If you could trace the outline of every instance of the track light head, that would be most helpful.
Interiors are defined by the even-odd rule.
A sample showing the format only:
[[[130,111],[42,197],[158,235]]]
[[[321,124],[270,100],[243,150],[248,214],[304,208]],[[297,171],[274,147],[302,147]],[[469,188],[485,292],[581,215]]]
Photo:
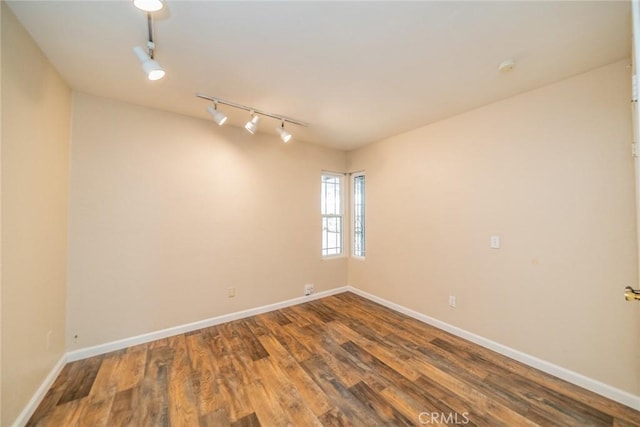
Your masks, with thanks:
[[[163,8],[163,4],[162,0],[132,0],[135,7],[146,12],[154,12],[158,11]]]
[[[153,81],[158,80],[164,77],[165,73],[161,66],[146,53],[142,47],[136,46],[133,50],[136,55],[141,63],[143,70],[147,76],[148,79]]]
[[[165,71],[161,67],[155,60],[150,60],[143,63],[143,69],[146,74],[148,79],[152,81],[158,80],[162,79],[165,75]]]
[[[223,113],[217,110],[217,103],[215,103],[214,106],[209,106],[207,109],[216,123],[221,126],[227,121],[227,116]]]
[[[276,128],[276,132],[280,137],[280,138],[283,142],[284,143],[289,143],[292,138],[292,136],[289,132],[284,129],[284,122],[283,120],[281,126]]]
[[[257,126],[259,122],[260,118],[253,112],[251,112],[251,116],[252,118],[245,124],[245,128],[249,133],[254,134],[257,130]]]

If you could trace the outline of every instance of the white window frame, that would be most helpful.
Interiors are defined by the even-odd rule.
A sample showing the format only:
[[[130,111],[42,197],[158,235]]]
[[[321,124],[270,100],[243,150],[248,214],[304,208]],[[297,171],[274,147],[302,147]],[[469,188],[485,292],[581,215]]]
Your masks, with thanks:
[[[364,171],[351,173],[351,199],[350,203],[351,215],[350,231],[351,243],[351,257],[364,260],[366,255],[366,175]],[[355,183],[357,177],[365,177],[365,188],[362,201],[363,209],[362,240],[363,254],[356,254],[356,210]]]
[[[322,259],[332,259],[345,257],[345,234],[346,228],[344,210],[345,212],[345,178],[344,174],[326,171],[322,171],[321,176],[321,204],[320,208],[321,218],[321,253]],[[328,176],[338,178],[340,183],[340,212],[337,214],[323,214],[322,197],[323,180],[325,176]],[[334,218],[336,217],[340,218],[341,227],[340,234],[340,253],[334,254],[325,254],[325,248],[323,243],[324,229],[324,218]]]

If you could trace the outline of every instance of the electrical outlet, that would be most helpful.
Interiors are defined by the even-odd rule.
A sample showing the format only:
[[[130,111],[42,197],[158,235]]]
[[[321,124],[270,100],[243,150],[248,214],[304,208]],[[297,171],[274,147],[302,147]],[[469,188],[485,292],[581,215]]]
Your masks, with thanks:
[[[449,297],[449,306],[453,308],[456,308],[456,302],[457,304],[456,298],[457,297],[452,295],[450,296]]]
[[[314,285],[312,284],[306,284],[304,288],[304,295],[306,296],[311,295],[314,291]]]
[[[231,298],[235,297],[235,288],[233,287],[231,287],[227,289],[227,295],[230,299]]]

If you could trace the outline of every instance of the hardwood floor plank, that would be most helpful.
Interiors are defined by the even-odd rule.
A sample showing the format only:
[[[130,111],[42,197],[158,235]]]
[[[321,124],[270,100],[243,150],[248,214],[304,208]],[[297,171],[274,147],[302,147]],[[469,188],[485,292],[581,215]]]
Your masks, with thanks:
[[[456,370],[463,371],[481,380],[487,377],[492,370],[486,363],[472,360],[464,353],[460,353],[455,351],[449,351],[433,344],[434,339],[430,342],[415,343],[415,338],[397,330],[398,334],[389,334],[384,338],[389,342],[401,347],[416,357],[426,356],[439,361],[444,364],[448,364],[452,370]]]
[[[320,302],[327,309],[332,311],[334,319],[343,322],[347,325],[351,325],[361,329],[362,333],[367,336],[384,336],[395,331],[395,324],[389,316],[380,315],[378,311],[365,308],[366,307],[356,306],[351,303],[338,299],[327,299]],[[346,304],[351,304],[347,314],[341,308]]]
[[[412,420],[416,426],[419,422],[420,414],[424,412],[436,412],[435,408],[424,404],[424,403],[417,401],[409,396],[400,388],[390,386],[381,391],[380,394],[384,397],[386,401],[407,419]]]
[[[232,423],[254,412],[248,397],[246,387],[246,381],[242,380],[248,376],[237,372],[235,367],[231,350],[222,333],[221,324],[215,327],[217,332],[211,334],[211,339],[207,341],[210,351],[209,355],[218,391],[225,404],[229,419]]]
[[[260,427],[261,425],[255,413],[252,413],[231,424],[231,427]]]
[[[367,374],[362,376],[364,382],[373,389],[378,392],[389,386],[396,384],[402,384],[403,387],[411,387],[413,383],[384,363],[369,353],[352,342],[348,341],[342,345],[346,352],[358,361],[360,366],[364,366],[368,370]]]
[[[290,353],[299,362],[306,360],[313,356],[313,352],[289,333],[287,333],[287,328],[282,327],[293,324],[289,320],[278,311],[260,315],[256,317],[256,321],[267,329]],[[282,320],[284,319],[288,320],[285,322]]]
[[[424,396],[431,401],[439,401],[443,403],[449,408],[455,412],[469,419],[471,423],[479,426],[502,427],[512,427],[508,423],[496,418],[485,412],[477,411],[459,396],[435,382],[427,378],[421,376],[415,383],[415,384]]]
[[[45,395],[45,397],[27,423],[26,426],[30,427],[38,425],[42,425],[40,422],[41,420],[53,412],[57,405],[65,389],[59,388],[55,388],[55,382],[52,387]],[[63,374],[61,373],[57,379],[63,378]],[[63,373],[65,372],[63,369]]]
[[[363,382],[360,382],[348,389],[361,403],[367,406],[377,414],[380,418],[384,420],[385,424],[400,426],[400,425],[411,426],[415,424],[415,422],[406,417],[398,411],[377,393]]]
[[[269,335],[265,335],[260,337],[261,342],[282,370],[283,374],[287,376],[292,385],[297,389],[305,403],[317,417],[330,410],[331,405],[326,396],[314,381],[310,377],[307,373],[275,338]]]
[[[510,405],[493,400],[481,391],[478,382],[469,383],[421,359],[411,359],[410,364],[424,376],[431,379],[451,391],[458,395],[479,411],[479,414],[487,413],[517,425],[537,425],[537,423],[529,420],[520,413],[526,412],[526,408],[523,408],[517,405],[517,401],[513,399],[509,400]]]
[[[95,396],[113,396],[117,391],[117,386],[119,379],[119,373],[117,369],[119,365],[121,356],[117,356],[109,354],[104,357],[100,368],[97,373],[90,391],[90,395]],[[146,365],[146,360],[144,362]]]
[[[348,352],[371,368],[375,375],[374,381],[381,385],[377,390],[381,395],[385,389],[384,396],[390,396],[392,400],[401,394],[405,400],[402,404],[394,405],[397,409],[405,414],[412,414],[410,419],[414,419],[422,410],[440,410],[444,412],[457,412],[462,413],[470,408],[467,402],[457,407],[450,407],[446,401],[433,402],[434,399],[427,394],[419,382],[423,378],[421,377],[415,382],[409,380],[379,360],[369,353],[352,342],[349,342],[342,345]],[[421,407],[421,411],[414,412]],[[413,408],[410,412],[407,410]]]
[[[511,393],[503,387],[507,383],[500,383],[489,386],[486,380],[488,373],[487,366],[483,363],[471,363],[464,359],[464,353],[460,355],[453,353],[449,353],[431,345],[426,348],[402,340],[392,334],[386,337],[390,342],[399,343],[418,360],[424,359],[432,366],[474,388],[474,390],[484,395],[488,398],[504,404],[515,411],[526,416],[535,422],[545,425],[552,425],[557,418],[524,401],[521,397]]]
[[[441,346],[429,346],[429,348],[415,347],[416,351],[424,357],[432,365],[472,386],[492,400],[506,405],[517,412],[542,425],[561,425],[568,422],[586,423],[585,425],[611,425],[611,417],[594,410],[595,418],[591,419],[580,410],[581,403],[574,401],[574,405],[577,409],[573,417],[566,419],[565,414],[558,411],[551,406],[544,404],[545,397],[554,394],[555,400],[564,400],[562,396],[550,390],[542,388],[532,388],[526,379],[515,373],[510,373],[500,369],[494,362],[479,358],[464,352],[458,352],[453,349],[448,352],[442,350]],[[520,389],[523,393],[515,393],[514,387]],[[394,339],[393,335],[389,337],[390,341]],[[494,373],[501,372],[500,376]],[[481,375],[476,374],[479,370]]]
[[[640,426],[640,412],[616,402],[605,398],[590,391],[576,386],[565,381],[540,371],[533,369],[527,367],[522,376],[530,381],[537,382],[558,393],[568,396],[581,403],[635,426]]]
[[[280,310],[279,309],[280,313],[290,320],[291,324],[296,326],[299,328],[303,328],[310,325],[312,323],[307,317],[303,316],[296,310],[292,307],[287,307]]]
[[[640,412],[578,387],[351,293],[342,293],[295,306],[186,333],[68,364],[64,368],[26,425],[31,426],[269,426],[460,425],[475,426],[640,426]]]
[[[320,321],[317,323],[326,323],[331,322],[337,319],[338,312],[337,312],[329,307],[320,300],[314,300],[316,301],[311,301],[302,305],[305,309],[313,312],[315,317]]]
[[[110,426],[109,421],[113,403],[115,397],[115,393],[105,395],[91,395],[87,397],[87,401],[85,405],[83,405],[82,411],[79,415],[78,420],[82,420],[80,424],[83,425],[95,427],[106,427]]]
[[[443,334],[448,334],[448,333],[424,323],[406,315],[389,309],[373,301],[368,300],[358,295],[347,292],[341,294],[335,295],[337,301],[343,306],[354,307],[355,311],[353,317],[367,324],[375,322],[379,324],[387,330],[385,334],[382,330],[379,335],[385,336],[388,333],[396,333],[398,329],[416,332],[420,337],[430,340]],[[349,310],[349,316],[351,317],[351,310]],[[331,301],[326,302],[331,304]]]
[[[351,420],[348,419],[344,413],[337,408],[333,408],[318,418],[324,427],[337,427],[352,426],[354,425]]]
[[[411,365],[406,363],[409,357],[407,353],[399,347],[393,348],[381,345],[380,343],[363,336],[347,327],[342,327],[340,332],[347,335],[350,340],[364,349],[378,359],[408,379],[412,381],[416,380],[420,375]],[[336,326],[329,324],[330,328]]]
[[[585,389],[577,387],[563,380],[527,366],[517,361],[508,358],[463,339],[445,333],[432,342],[440,347],[447,348],[456,353],[461,354],[475,363],[480,363],[488,367],[493,367],[492,372],[499,376],[505,372],[513,372],[530,381],[542,384],[546,387],[558,393],[563,394],[570,390],[571,398],[581,403],[605,413],[629,422],[633,425],[640,425],[640,412],[634,410],[611,400],[605,399],[598,395]]]
[[[275,310],[275,311],[264,314],[264,316],[267,316],[274,320],[278,325],[283,326],[291,323],[291,320],[285,316],[282,312],[282,310]],[[260,319],[263,316],[259,316]]]
[[[356,425],[383,425],[384,421],[379,416],[366,408],[339,380],[327,364],[323,361],[321,357],[314,357],[302,363],[303,366],[314,380],[328,397],[334,406],[338,408],[350,422]]]
[[[615,419],[613,425],[613,427],[637,427],[638,425],[639,424],[633,423],[632,423],[619,419]]]
[[[133,427],[139,425],[138,414],[137,408],[139,403],[138,390],[134,388],[116,392],[112,402],[110,414],[108,421],[108,425],[113,426],[129,426]]]
[[[252,317],[250,318],[244,319],[244,322],[256,338],[262,336],[267,335],[271,332],[260,322],[258,322],[256,317]]]
[[[251,360],[256,361],[269,356],[269,354],[263,346],[250,326],[250,324],[253,324],[255,329],[260,333],[264,334],[266,331],[261,328],[261,325],[254,321],[254,319],[243,319],[236,330],[239,334],[239,340],[243,345],[247,354],[251,357]]]
[[[168,372],[174,356],[174,351],[168,347],[168,340],[166,346],[156,346],[150,345],[147,355],[147,360],[145,374],[140,387],[140,418],[142,425],[163,426],[169,426],[169,401],[168,386],[169,374]]]
[[[171,337],[170,341],[170,348],[175,352],[169,368],[168,383],[169,413],[169,417],[172,426],[196,426],[199,422],[198,406],[193,389],[191,371],[191,363],[188,355],[185,334]]]
[[[78,399],[86,397],[90,391],[103,359],[100,355],[98,357],[81,360],[76,362],[72,362],[75,366],[78,374],[72,376],[71,384],[67,384],[65,391],[60,398],[58,404],[63,404]]]
[[[499,387],[505,390],[508,394],[516,396],[531,408],[547,415],[548,419],[557,421],[561,424],[573,423],[577,422],[581,425],[596,425],[609,426],[613,424],[613,417],[598,410],[546,388],[540,384],[532,383],[516,374],[506,374],[499,377],[492,373],[485,381],[488,387]]]
[[[248,396],[255,411],[255,415],[259,421],[260,425],[269,426],[293,426],[293,422],[285,413],[278,401],[278,397],[275,392],[264,385],[261,380],[257,380],[247,386]]]
[[[198,411],[200,415],[208,414],[222,408],[224,400],[220,394],[215,377],[214,369],[211,364],[211,360],[208,355],[210,350],[206,342],[207,335],[203,334],[193,334],[186,337],[187,348],[189,352],[189,360],[191,361],[192,381],[195,393],[197,397]]]
[[[79,399],[75,399],[58,405],[51,411],[51,413],[44,417],[38,422],[37,426],[48,427],[73,426],[81,424],[79,417],[83,410],[83,406],[85,402],[86,398]]]
[[[116,368],[118,374],[117,376],[116,391],[120,391],[132,388],[138,386],[144,377],[145,368],[147,357],[147,345],[140,345],[128,348],[126,353],[122,357],[118,358],[119,362]]]
[[[332,339],[340,345],[351,341],[351,337],[353,337],[354,331],[349,328],[345,325],[339,321],[333,320],[335,321],[327,322],[324,326],[325,331],[326,329],[326,333],[330,335]]]
[[[278,404],[289,420],[294,420],[297,425],[312,426],[320,427],[321,425],[314,413],[306,403],[302,395],[287,376],[271,358],[264,358],[255,362],[256,367],[262,378],[262,383],[271,396],[275,396]]]
[[[303,318],[305,320],[305,324],[299,326],[304,327],[311,325],[317,325],[325,323],[324,316],[319,313],[314,309],[310,303],[305,303],[298,305],[288,307],[288,312],[294,312],[299,318]]]
[[[260,343],[244,324],[242,320],[226,324],[220,325],[219,330],[227,352],[227,356],[231,363],[231,368],[237,377],[241,379],[242,384],[246,385],[260,379],[259,375],[255,370],[253,363],[254,357],[258,360],[269,355]],[[260,350],[256,351],[258,345]],[[254,338],[257,343],[254,343]]]
[[[305,328],[301,329],[292,324],[284,328],[297,339],[304,342],[304,344],[310,347],[315,355],[321,356],[325,363],[329,366],[331,370],[346,387],[350,387],[363,379],[358,371],[353,364],[347,363],[345,354],[341,354],[344,350],[335,342],[331,340],[329,336],[316,329]]]
[[[223,408],[221,408],[206,414],[199,416],[199,427],[214,427],[227,426],[231,425],[226,410]]]

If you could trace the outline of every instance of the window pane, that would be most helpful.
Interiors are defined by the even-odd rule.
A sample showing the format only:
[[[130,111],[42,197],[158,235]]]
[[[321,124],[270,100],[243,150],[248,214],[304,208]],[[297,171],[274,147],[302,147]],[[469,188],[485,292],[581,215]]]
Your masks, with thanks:
[[[342,218],[338,216],[334,217],[323,217],[322,236],[322,255],[337,255],[342,253]]]
[[[322,215],[337,215],[341,214],[341,179],[339,176],[323,175],[322,180],[322,193],[321,195]]]
[[[353,252],[354,256],[365,257],[365,175],[358,175],[354,177],[353,193],[353,239]]]
[[[342,254],[343,237],[342,234],[343,223],[342,212],[342,192],[343,178],[338,175],[322,175],[321,186],[321,202],[322,224],[322,256],[338,255]]]

